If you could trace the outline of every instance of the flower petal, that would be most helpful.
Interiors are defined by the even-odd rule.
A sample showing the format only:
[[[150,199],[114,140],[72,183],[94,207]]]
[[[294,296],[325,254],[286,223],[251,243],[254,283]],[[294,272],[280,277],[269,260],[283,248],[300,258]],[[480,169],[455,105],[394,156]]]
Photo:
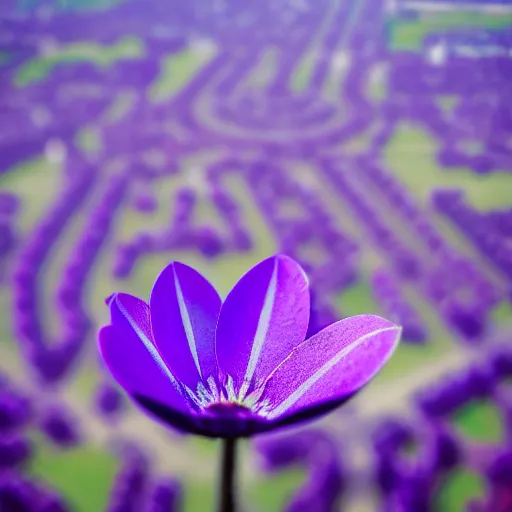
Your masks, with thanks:
[[[101,329],[99,335],[99,345],[101,353],[112,374],[119,384],[131,394],[140,393],[149,396],[181,411],[188,412],[190,408],[181,393],[181,389],[176,380],[163,361],[152,341],[149,326],[149,307],[144,301],[126,294],[116,294],[110,304],[112,320],[112,325]]]
[[[267,259],[255,266],[243,276],[228,295],[222,307],[216,331],[216,350],[221,378],[226,383],[229,375],[233,380],[235,393],[243,398],[252,384],[257,385],[263,382],[273,369],[289,354],[291,350],[303,341],[307,330],[310,309],[308,281],[303,269],[292,259],[282,254]]]
[[[273,423],[256,415],[252,415],[242,418],[227,416],[220,414],[209,414],[208,411],[198,411],[187,416],[179,413],[160,402],[141,395],[135,395],[134,398],[143,408],[162,421],[194,434],[212,438],[230,438],[249,437],[256,434],[265,432],[270,429],[275,428]]]
[[[137,404],[146,412],[155,419],[159,420],[165,424],[187,433],[201,435],[202,433],[198,428],[196,421],[196,417],[194,413],[190,413],[188,414],[174,407],[170,406],[165,403],[146,396],[142,394],[135,393],[132,397]]]
[[[195,392],[199,380],[205,381],[211,376],[217,376],[217,366],[215,352],[215,328],[221,305],[221,299],[212,285],[200,274],[190,267],[181,263],[175,262],[167,266],[158,277],[153,288],[150,299],[151,325],[156,345],[163,358],[175,376]]]
[[[270,376],[263,390],[262,399],[268,406],[268,419],[273,420],[298,415],[315,415],[325,411],[347,400],[374,376],[391,356],[399,341],[401,328],[389,321],[375,315],[360,315],[341,320],[324,329],[297,347],[290,355]]]

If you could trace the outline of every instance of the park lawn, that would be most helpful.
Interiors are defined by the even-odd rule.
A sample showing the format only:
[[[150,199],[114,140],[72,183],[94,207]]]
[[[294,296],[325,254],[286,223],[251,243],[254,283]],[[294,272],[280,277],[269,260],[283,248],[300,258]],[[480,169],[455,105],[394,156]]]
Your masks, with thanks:
[[[102,148],[102,143],[100,133],[97,127],[90,125],[82,128],[76,133],[74,141],[75,146],[82,151],[85,155],[90,156],[98,156]]]
[[[217,456],[219,452],[219,444],[216,440],[204,437],[198,436],[191,436],[189,440],[190,443],[199,454],[206,456]]]
[[[137,98],[136,93],[127,90],[119,93],[115,98],[104,115],[105,120],[109,123],[116,123],[122,120],[126,115],[134,106]]]
[[[347,317],[362,314],[380,314],[380,310],[378,305],[374,298],[369,281],[366,279],[359,279],[356,284],[348,287],[339,294],[336,303],[339,307],[344,317]]]
[[[390,24],[390,45],[392,50],[409,51],[417,51],[421,49],[424,38],[432,33],[446,32],[450,32],[456,29],[474,28],[489,29],[497,29],[509,27],[512,23],[512,16],[505,14],[499,14],[470,12],[462,10],[438,13],[422,13],[418,19],[414,20],[393,20]]]
[[[269,86],[276,74],[281,56],[278,47],[274,46],[267,47],[260,52],[259,57],[249,75],[246,81],[247,85],[258,88],[264,88]]]
[[[439,106],[446,112],[452,111],[459,101],[459,99],[456,95],[450,94],[440,94],[436,96],[436,101]]]
[[[365,152],[371,144],[372,136],[370,131],[366,129],[366,131],[351,138],[347,140],[347,142],[343,143],[343,152],[351,154],[361,154]]]
[[[315,57],[316,53],[314,50],[306,53],[304,57],[300,61],[292,75],[291,80],[290,88],[292,92],[300,92],[304,90],[308,85],[315,62]]]
[[[198,481],[187,481],[184,486],[183,503],[183,512],[199,512],[213,510],[216,502],[216,491],[214,482],[197,480]]]
[[[160,75],[155,81],[149,91],[149,100],[158,102],[170,98],[184,88],[187,84],[199,71],[206,64],[215,56],[216,52],[202,53],[191,49],[187,49],[169,55],[161,60],[161,71]]]
[[[454,469],[440,482],[436,496],[433,509],[437,512],[465,512],[467,509],[467,504],[474,499],[483,499],[486,495],[486,489],[484,477],[470,470],[463,467],[459,467]]]
[[[110,9],[126,0],[55,0],[59,10],[72,11],[86,11]],[[38,0],[20,0],[19,2],[22,10],[30,10],[38,5]]]
[[[0,66],[6,64],[10,61],[11,57],[11,54],[8,52],[1,50],[0,51]]]
[[[66,450],[55,448],[43,440],[40,436],[34,435],[35,453],[27,470],[27,474],[56,489],[70,505],[74,512],[98,512],[106,509],[109,494],[113,479],[119,467],[119,463],[114,455],[96,448],[85,445]]]
[[[290,498],[303,483],[306,477],[305,470],[298,468],[293,468],[260,478],[253,483],[243,485],[240,492],[240,503],[248,505],[246,510],[262,512],[277,512],[284,510],[284,506]],[[188,480],[185,484],[184,491],[184,512],[201,512],[214,509],[216,497],[216,481],[192,481]]]
[[[475,442],[489,444],[498,444],[504,441],[504,423],[499,408],[489,400],[474,400],[458,409],[451,417],[451,423],[459,434],[468,442]]]
[[[425,207],[429,205],[431,193],[435,189],[459,189],[464,191],[469,203],[478,210],[485,211],[493,209],[510,207],[510,191],[512,187],[512,175],[508,173],[496,172],[485,175],[479,175],[466,168],[444,169],[439,166],[435,159],[435,153],[436,143],[431,136],[414,125],[402,123],[393,136],[385,151],[385,162],[395,175],[409,190],[421,206]]]
[[[258,510],[262,512],[278,512],[285,509],[285,505],[289,502],[291,497],[300,487],[306,483],[306,471],[298,467],[270,474],[261,478],[251,486],[246,494],[248,500],[256,505]],[[197,512],[192,510],[189,512]]]
[[[15,348],[14,341],[12,338],[12,320],[10,321],[4,321],[0,322],[0,347],[2,351],[9,350]],[[0,290],[0,310],[3,312],[11,311],[12,307],[12,295],[9,289],[3,286]],[[7,370],[8,364],[0,359],[0,370],[2,373]],[[4,315],[8,317],[12,315]]]
[[[425,367],[429,364],[435,364],[436,360],[441,360],[455,349],[455,344],[461,342],[445,324],[440,320],[438,315],[430,303],[416,292],[412,293],[412,287],[404,286],[402,290],[405,298],[417,312],[428,330],[428,337],[424,344],[408,343],[403,339],[393,356],[382,370],[379,376],[383,381],[392,377],[397,377],[406,373],[412,373],[419,368]]]
[[[117,5],[122,3],[127,0],[59,0],[62,9],[86,11],[99,10],[105,10],[114,8]]]
[[[510,324],[512,321],[512,305],[511,301],[507,300],[501,300],[491,311],[491,315],[492,323],[496,325]]]
[[[90,42],[82,42],[59,46],[55,54],[48,56],[43,56],[31,59],[18,68],[14,76],[14,84],[20,87],[26,86],[34,82],[38,82],[44,80],[51,72],[55,66],[80,62],[90,62],[99,67],[108,67],[117,61],[124,60],[137,59],[143,57],[145,51],[144,46],[141,40],[135,37],[127,37],[122,38],[116,43],[112,45],[106,45]]]
[[[59,166],[49,161],[42,155],[14,166],[0,177],[0,184],[2,191],[12,193],[20,197],[21,205],[17,225],[22,234],[26,235],[33,227],[37,219],[41,218],[48,207],[58,198],[61,187],[61,171]]]
[[[420,368],[435,364],[435,361],[441,360],[443,356],[450,352],[451,348],[445,337],[436,337],[432,336],[423,344],[418,344],[408,343],[402,339],[393,355],[376,377],[375,381],[384,384],[390,381],[399,379],[408,374],[412,374]],[[428,381],[424,384],[428,387]]]
[[[367,91],[368,97],[377,103],[382,102],[386,97],[388,93],[388,84],[385,77],[379,78],[381,77],[369,81],[367,87]]]
[[[341,84],[346,76],[346,71],[342,69],[336,69],[331,67],[328,74],[323,86],[323,93],[326,98],[339,104],[341,96],[342,96],[340,92],[341,88]]]

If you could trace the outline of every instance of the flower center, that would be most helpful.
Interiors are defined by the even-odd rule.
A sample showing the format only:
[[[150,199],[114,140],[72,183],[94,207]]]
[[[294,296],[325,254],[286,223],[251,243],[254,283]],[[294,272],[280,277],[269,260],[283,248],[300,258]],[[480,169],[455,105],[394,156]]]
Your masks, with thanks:
[[[210,412],[217,415],[226,416],[245,416],[253,414],[249,407],[233,402],[216,402],[206,406],[204,411]]]

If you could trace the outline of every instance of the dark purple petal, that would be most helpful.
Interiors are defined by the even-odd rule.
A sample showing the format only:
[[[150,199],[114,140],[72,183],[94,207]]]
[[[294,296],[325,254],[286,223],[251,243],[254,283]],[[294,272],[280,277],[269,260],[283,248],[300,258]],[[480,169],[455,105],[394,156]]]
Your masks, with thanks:
[[[52,406],[43,411],[38,421],[41,431],[56,445],[63,448],[77,445],[81,442],[81,437],[76,419],[71,416],[71,412],[62,406]]]
[[[160,480],[155,484],[151,494],[147,512],[177,512],[181,510],[182,494],[182,487],[179,481],[170,478]]]
[[[136,512],[142,509],[142,501],[147,487],[149,475],[149,466],[148,461],[144,454],[135,450],[128,449],[122,466],[116,476],[112,487],[109,502],[106,508],[107,512]]]
[[[252,383],[256,385],[263,382],[273,369],[299,344],[303,341],[307,331],[310,307],[308,280],[302,268],[291,258],[281,255],[264,260],[244,275],[229,294],[222,307],[216,333],[216,349],[220,375],[225,381],[229,375],[233,378],[236,392],[244,395]]]
[[[199,427],[196,421],[196,416],[192,413],[178,409],[179,408],[169,406],[165,403],[139,393],[135,393],[132,397],[136,403],[152,416],[160,421],[177,429],[183,432],[212,437],[218,437],[210,433],[208,429],[205,430]]]
[[[54,493],[46,491],[44,495],[40,499],[35,512],[70,512],[70,507],[65,503],[61,497]]]
[[[114,377],[122,387],[131,394],[137,393],[151,397],[164,403],[168,406],[184,412],[188,411],[188,407],[181,394],[179,385],[165,364],[152,342],[148,328],[149,320],[149,308],[144,302],[134,297],[117,295],[111,303],[111,310],[113,325],[102,328],[99,334],[99,345],[103,358]]]
[[[242,411],[240,415],[224,415],[218,411],[214,414],[207,411],[187,414],[183,414],[171,408],[160,402],[141,395],[135,395],[134,398],[144,409],[160,420],[181,430],[198,435],[212,438],[241,437],[248,437],[258,433],[266,432],[280,426],[265,419],[257,416],[247,409],[246,413]]]
[[[323,431],[307,430],[284,436],[272,436],[265,438],[257,444],[258,450],[262,454],[266,470],[274,471],[293,465],[304,465],[309,475],[307,480],[297,491],[283,510],[287,512],[310,511],[329,511],[340,510],[340,501],[345,485],[345,471],[341,464],[336,440]]]
[[[311,452],[317,451],[317,440],[322,434],[315,430],[304,430],[292,435],[276,436],[263,436],[257,439],[255,446],[259,454],[262,457],[261,464],[263,470],[270,473],[283,469],[288,466],[294,465],[303,462]]]
[[[499,454],[498,454],[494,460],[487,469],[486,473],[490,481],[496,484],[504,486],[506,488],[512,489],[512,450],[506,450]]]
[[[112,385],[110,382],[102,382],[96,390],[94,398],[94,407],[101,416],[105,419],[117,419],[121,412],[124,410],[125,402],[124,396],[120,392],[117,386]]]
[[[434,447],[433,447],[435,466],[438,471],[445,471],[451,469],[461,462],[462,456],[462,449],[456,436],[453,432],[448,429],[441,426],[437,426],[434,433]]]
[[[32,404],[30,400],[25,396],[5,387],[4,389],[0,390],[0,431],[19,428],[21,427],[30,421],[33,415]]]
[[[199,380],[218,375],[215,353],[215,328],[221,305],[221,300],[215,289],[203,276],[193,269],[183,264],[175,262],[167,266],[159,276],[153,288],[150,299],[151,321],[152,330],[157,347],[163,358],[175,376],[195,391]]]
[[[303,410],[312,408],[312,414],[319,412],[324,406],[328,408],[344,401],[351,396],[372,378],[391,356],[399,341],[401,328],[389,321],[374,315],[361,315],[348,318],[331,325],[297,347],[290,355],[272,374],[265,385],[262,400],[268,403],[270,410],[268,418],[272,420],[308,412]]]
[[[31,485],[27,485],[22,479],[16,476],[6,473],[0,480],[0,510],[28,511],[33,504],[35,492]]]
[[[8,468],[13,468],[26,462],[32,456],[32,446],[30,441],[19,433],[15,433],[8,435],[2,435],[0,438],[0,470],[4,470]]]

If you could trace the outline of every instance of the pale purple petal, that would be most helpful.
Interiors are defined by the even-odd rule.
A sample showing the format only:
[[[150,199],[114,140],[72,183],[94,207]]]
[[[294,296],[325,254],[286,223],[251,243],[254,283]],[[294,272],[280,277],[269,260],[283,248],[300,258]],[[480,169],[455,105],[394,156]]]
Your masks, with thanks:
[[[189,407],[181,395],[180,387],[160,356],[152,340],[149,325],[149,307],[144,301],[126,294],[116,294],[110,302],[112,325],[102,328],[99,334],[99,345],[103,358],[114,377],[128,393],[148,396],[178,410],[189,411]]]
[[[209,377],[218,375],[215,352],[215,328],[221,305],[221,300],[215,289],[201,274],[184,264],[174,262],[167,266],[159,276],[153,288],[150,299],[151,325],[156,345],[163,358],[175,376],[195,392],[199,380],[206,381]]]
[[[270,405],[269,419],[273,420],[298,414],[310,408],[318,410],[324,405],[339,403],[350,397],[373,377],[391,356],[399,341],[401,328],[389,321],[375,315],[360,315],[339,321],[324,329],[297,347],[269,378],[265,386],[262,399]]]
[[[251,388],[263,382],[275,367],[299,344],[303,341],[307,331],[310,307],[308,281],[303,269],[291,258],[280,255],[265,260],[254,267],[242,277],[227,297],[222,307],[216,331],[216,349],[220,375],[225,384],[229,375],[233,380],[236,395],[243,395]]]

